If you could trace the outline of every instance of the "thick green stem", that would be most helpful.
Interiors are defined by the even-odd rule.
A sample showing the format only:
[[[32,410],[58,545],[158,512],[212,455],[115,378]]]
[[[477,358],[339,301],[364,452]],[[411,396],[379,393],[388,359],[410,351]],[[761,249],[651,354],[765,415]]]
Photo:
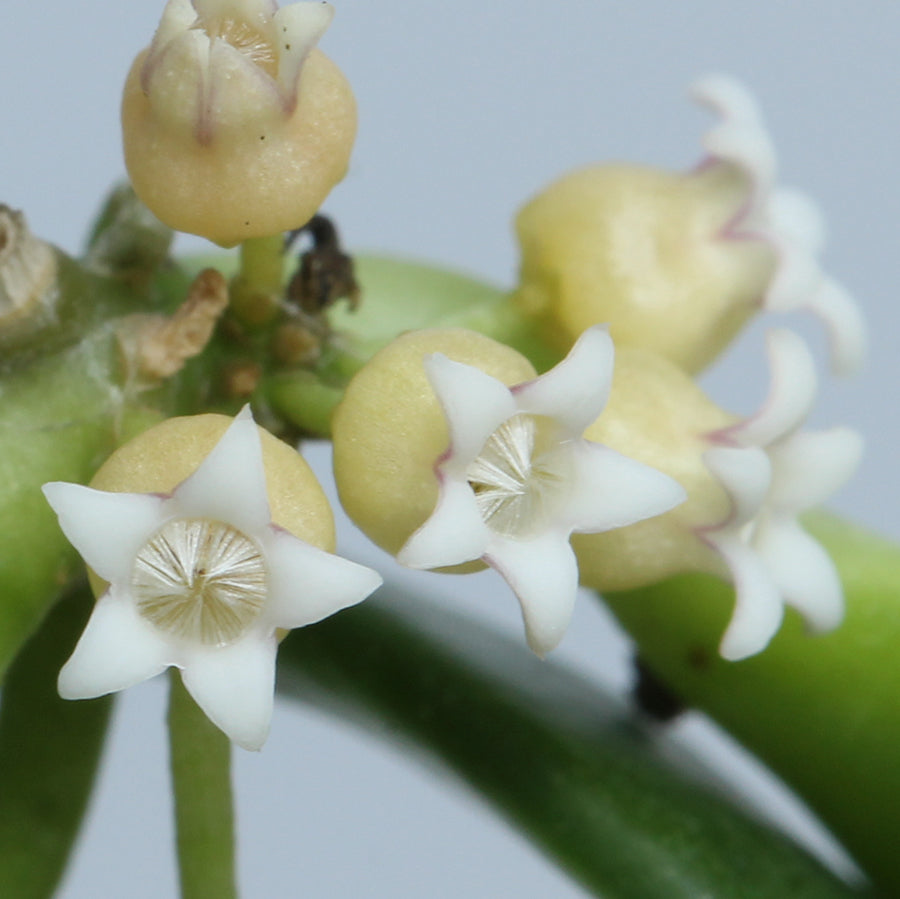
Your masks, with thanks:
[[[182,899],[237,899],[234,851],[235,845],[230,766],[230,742],[206,717],[182,685],[181,678],[173,671],[171,679],[168,719],[176,824],[176,834]]]
[[[240,246],[240,271],[231,284],[231,303],[235,316],[246,325],[259,326],[268,323],[277,311],[283,288],[283,239],[280,233],[272,236],[247,240]]]
[[[900,704],[896,690],[900,677],[900,548],[829,516],[816,516],[807,523],[834,560],[843,580],[847,603],[846,621],[832,633],[810,638],[797,614],[789,612],[779,633],[763,653],[735,664],[721,659],[716,649],[734,605],[733,589],[706,576],[684,576],[650,588],[606,597],[608,605],[635,639],[646,664],[682,698],[707,712],[770,766],[807,801],[888,896],[900,896],[900,857],[896,848],[900,828]]]

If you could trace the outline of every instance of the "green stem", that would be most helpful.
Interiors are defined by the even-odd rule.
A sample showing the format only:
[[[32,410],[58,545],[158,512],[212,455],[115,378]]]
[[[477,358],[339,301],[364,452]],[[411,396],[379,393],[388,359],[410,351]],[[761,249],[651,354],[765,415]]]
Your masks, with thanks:
[[[235,845],[230,766],[230,742],[206,717],[184,688],[180,677],[172,671],[168,719],[176,824],[177,847],[180,875],[181,899],[237,899],[234,852]]]
[[[644,662],[683,699],[708,713],[775,771],[807,801],[887,896],[900,896],[900,856],[897,852],[897,836],[900,831],[900,708],[896,689],[900,678],[900,548],[828,515],[808,517],[806,524],[834,560],[843,580],[847,606],[845,622],[832,633],[810,637],[798,614],[789,612],[779,633],[763,653],[735,664],[719,658],[717,647],[735,602],[732,588],[707,576],[682,576],[652,587],[604,597],[614,613],[637,642]]]
[[[240,269],[231,286],[231,303],[235,316],[248,326],[259,326],[268,323],[277,311],[283,287],[283,239],[280,233],[272,236],[247,240],[240,246]]]
[[[848,899],[859,894],[836,880],[789,842],[743,816],[697,780],[698,765],[674,746],[649,739],[650,730],[628,716],[619,703],[565,668],[535,659],[524,647],[458,615],[436,609],[422,599],[392,594],[291,633],[280,647],[278,690],[321,704],[372,729],[378,736],[399,738],[405,758],[410,756],[409,743],[438,757],[492,803],[595,895],[613,899],[757,899]]]

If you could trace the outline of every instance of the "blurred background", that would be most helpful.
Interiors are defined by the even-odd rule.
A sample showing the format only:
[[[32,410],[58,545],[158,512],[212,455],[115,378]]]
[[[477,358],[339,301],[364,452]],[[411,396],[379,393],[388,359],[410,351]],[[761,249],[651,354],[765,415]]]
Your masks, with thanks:
[[[744,80],[758,94],[780,154],[782,181],[806,190],[820,202],[830,224],[826,268],[853,290],[867,312],[871,330],[870,358],[862,375],[845,382],[824,375],[814,424],[850,424],[868,435],[868,452],[861,474],[835,499],[834,508],[865,524],[900,538],[900,479],[896,475],[897,418],[898,252],[900,128],[898,101],[900,6],[887,0],[857,4],[803,0],[730,4],[699,0],[626,4],[594,0],[459,0],[451,4],[430,0],[342,0],[321,46],[349,75],[360,105],[360,132],[350,173],[325,204],[351,247],[425,259],[512,286],[518,261],[510,220],[525,199],[568,168],[602,160],[632,161],[679,169],[694,164],[709,117],[686,100],[687,85],[710,70],[728,72]],[[296,895],[342,897],[577,897],[585,894],[473,797],[406,750],[382,744],[312,709],[280,705],[270,740],[259,756],[237,750],[235,767],[241,839],[240,875],[246,899]],[[131,0],[126,5],[90,0],[7,0],[0,16],[0,201],[25,211],[34,232],[76,253],[104,190],[123,175],[117,118],[120,87],[133,55],[150,41],[162,9],[162,0]],[[176,895],[163,723],[165,684],[160,679],[131,690],[119,703],[101,782],[79,850],[61,895],[66,899],[156,899]],[[845,871],[848,865],[801,810],[697,714],[676,724],[675,735],[742,783],[762,813],[776,818]],[[572,628],[555,658],[622,692],[630,680],[628,645],[595,602],[584,596]],[[714,397],[737,412],[753,409],[766,393],[762,325],[749,329],[736,348],[705,379]],[[405,580],[518,636],[521,627],[516,602],[491,573],[460,580],[429,576]],[[343,554],[386,569],[387,560],[344,522],[338,545]],[[794,319],[824,362],[824,335],[816,322]],[[327,476],[328,448],[310,450],[320,472]],[[179,250],[209,250],[199,238],[179,238]]]

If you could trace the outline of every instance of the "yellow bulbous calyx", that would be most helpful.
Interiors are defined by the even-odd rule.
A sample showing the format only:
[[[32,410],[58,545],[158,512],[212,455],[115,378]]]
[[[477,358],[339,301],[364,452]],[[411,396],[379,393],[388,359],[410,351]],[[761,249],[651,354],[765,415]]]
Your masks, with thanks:
[[[204,236],[225,246],[295,228],[309,220],[347,169],[356,130],[356,105],[350,86],[338,68],[314,46],[330,21],[333,12],[327,3],[301,2],[279,9],[262,0],[169,0],[152,45],[137,57],[127,78],[122,103],[123,138],[127,168],[137,195],[162,221],[176,229]]]
[[[617,347],[633,346],[657,352],[688,372],[698,372],[714,359],[755,311],[775,268],[774,252],[763,242],[728,235],[728,226],[745,204],[750,187],[745,175],[733,167],[713,166],[682,175],[639,166],[610,165],[586,168],[568,174],[537,195],[517,214],[516,227],[521,249],[520,283],[513,297],[522,310],[546,323],[549,335],[564,351],[592,324],[608,323]]]
[[[472,366],[510,386],[535,377],[533,366],[515,350],[477,333],[462,329],[418,330],[402,335],[376,354],[353,378],[334,414],[332,425],[335,475],[342,505],[357,525],[378,545],[395,555],[432,513],[438,500],[439,484],[434,468],[448,449],[449,439],[447,420],[426,374],[424,358],[438,352],[449,359]],[[483,567],[479,562],[455,570],[472,570]]]
[[[708,435],[733,424],[736,418],[713,403],[687,374],[662,357],[637,348],[618,348],[610,398],[603,413],[585,432],[585,438],[602,444],[671,476],[688,493],[685,502],[663,514],[619,528],[595,534],[572,534],[572,544],[578,558],[581,583],[600,591],[625,590],[652,584],[680,572],[703,571],[725,576],[726,570],[717,554],[704,542],[702,531],[730,517],[731,501],[718,479],[709,471],[702,456],[710,447]]]

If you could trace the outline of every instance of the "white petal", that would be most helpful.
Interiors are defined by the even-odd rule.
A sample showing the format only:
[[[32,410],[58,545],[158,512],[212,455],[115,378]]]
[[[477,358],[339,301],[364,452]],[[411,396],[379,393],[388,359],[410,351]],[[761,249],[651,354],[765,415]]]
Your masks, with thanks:
[[[755,517],[765,502],[771,482],[771,465],[769,457],[765,451],[755,447],[746,448],[714,447],[703,455],[704,463],[713,475],[720,480],[732,499],[733,510],[726,524],[730,530],[738,528]]]
[[[269,579],[269,596],[265,613],[275,626],[288,629],[307,625],[319,621],[340,610],[362,601],[381,585],[383,579],[371,569],[314,547],[279,529],[271,528],[265,540],[265,550]]]
[[[480,558],[486,550],[490,537],[490,532],[479,511],[474,493],[468,483],[445,475],[436,508],[429,519],[410,538],[397,555],[397,560],[403,565],[417,569],[426,569],[453,565]]]
[[[508,387],[475,367],[456,362],[439,353],[425,357],[424,364],[426,373],[447,419],[451,439],[450,456],[445,463],[446,470],[461,474],[480,452],[488,438],[502,422],[516,413],[516,404]]]
[[[860,307],[849,293],[835,279],[825,276],[820,279],[817,289],[808,298],[804,306],[821,318],[829,334],[832,367],[835,372],[842,375],[854,374],[862,366],[867,350],[867,338],[865,322]]]
[[[239,22],[243,22],[262,28],[275,14],[278,7],[275,0],[193,0],[193,4],[199,17],[206,21],[213,21],[217,19],[229,19]]]
[[[830,557],[821,545],[802,529],[793,518],[771,520],[761,527],[754,540],[754,545],[783,597],[784,601],[798,610],[812,630],[822,632],[834,629],[842,622],[844,611],[843,591],[838,573]]]
[[[594,326],[584,332],[570,351],[567,357],[552,369],[534,380],[514,387],[513,391],[519,411],[551,418],[561,423],[568,437],[580,437],[586,428],[598,418],[607,402],[612,381],[614,356],[613,344],[606,326]]]
[[[139,616],[129,595],[112,588],[98,600],[86,627],[72,655],[63,667],[58,678],[59,695],[66,699],[88,699],[125,689],[158,674],[175,661],[173,650],[152,626]]]
[[[58,516],[61,529],[85,561],[100,577],[109,582],[126,580],[130,577],[135,556],[151,534],[157,530],[163,522],[163,497],[146,494],[116,493],[101,491],[80,485],[61,482],[51,482],[42,486],[45,497]]]
[[[822,252],[826,241],[826,224],[819,205],[804,191],[788,187],[779,187],[772,192],[767,205],[767,217],[771,229],[775,231],[784,239],[815,257]]]
[[[286,97],[295,98],[302,66],[309,53],[318,42],[331,23],[334,15],[334,8],[328,2],[297,2],[281,8],[274,17],[275,31],[275,38],[278,42],[278,81]]]
[[[814,360],[804,341],[797,335],[785,329],[778,329],[768,333],[768,348],[771,374],[769,395],[759,411],[723,433],[742,446],[767,446],[798,428],[809,414],[816,397],[817,383]]]
[[[249,406],[245,406],[195,472],[177,487],[170,502],[180,515],[211,518],[228,522],[249,535],[257,534],[269,524],[270,516],[259,433],[250,412]]]
[[[182,677],[186,688],[210,720],[234,742],[248,750],[259,750],[268,735],[272,714],[275,677],[276,640],[274,634],[263,637],[253,634],[233,645],[219,648],[194,648],[185,661]]]
[[[777,587],[760,557],[736,535],[735,534],[707,535],[710,544],[718,550],[729,567],[735,587],[735,608],[730,622],[720,644],[719,651],[723,658],[736,661],[758,653],[764,649],[779,628],[783,615],[783,604]]]
[[[824,431],[800,431],[769,449],[773,472],[770,499],[771,507],[781,511],[798,512],[819,505],[830,497],[852,477],[860,462],[863,450],[863,438],[850,428],[838,427]]]
[[[755,98],[735,79],[722,75],[711,75],[698,81],[690,88],[693,98],[716,112],[722,119],[703,136],[702,145],[713,158],[736,166],[745,172],[754,184],[755,206],[759,207],[765,200],[774,182],[776,163],[774,146],[764,124]]]
[[[151,46],[151,53],[156,52],[163,47],[176,35],[189,29],[197,19],[197,13],[190,0],[168,0],[163,12]]]
[[[665,512],[687,499],[684,488],[670,477],[650,467],[626,457],[602,445],[584,440],[571,442],[568,447],[573,463],[572,496],[559,515],[570,528],[579,532],[594,533],[624,526]]]
[[[494,539],[484,560],[501,574],[516,594],[522,610],[528,644],[535,653],[542,657],[559,644],[570,622],[577,593],[578,579],[577,561],[566,536],[559,533],[548,533],[534,540],[522,541]]]

